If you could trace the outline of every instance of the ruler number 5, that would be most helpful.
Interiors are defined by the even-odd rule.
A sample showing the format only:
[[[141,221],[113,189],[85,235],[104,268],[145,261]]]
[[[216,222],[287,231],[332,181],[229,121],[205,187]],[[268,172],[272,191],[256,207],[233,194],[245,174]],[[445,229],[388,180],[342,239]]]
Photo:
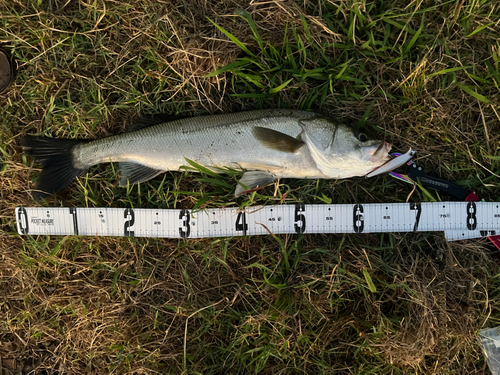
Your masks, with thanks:
[[[295,232],[298,233],[304,233],[306,226],[306,219],[304,215],[303,214],[305,211],[305,204],[296,204],[295,207],[295,215],[294,224]],[[298,224],[300,221],[300,225]]]

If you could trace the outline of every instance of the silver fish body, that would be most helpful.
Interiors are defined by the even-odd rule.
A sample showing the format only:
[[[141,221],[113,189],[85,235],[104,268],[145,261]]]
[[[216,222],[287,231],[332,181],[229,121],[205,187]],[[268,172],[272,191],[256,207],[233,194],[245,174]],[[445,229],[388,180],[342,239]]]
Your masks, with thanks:
[[[280,178],[344,178],[366,175],[387,162],[390,145],[384,142],[361,139],[351,128],[311,112],[295,110],[273,109],[188,118],[162,123],[107,138],[83,142],[70,142],[59,151],[59,160],[70,158],[71,165],[76,172],[67,174],[64,180],[65,184],[72,174],[78,175],[93,165],[106,162],[119,162],[122,173],[121,185],[146,181],[165,171],[175,171],[188,164],[186,158],[206,167],[225,167],[240,168],[247,171],[243,176],[236,190],[237,196],[248,189],[266,185]],[[50,160],[55,161],[55,142],[49,151],[40,144],[40,139],[49,144],[50,138],[27,137],[22,140],[25,151],[41,162],[44,169],[35,188],[49,194],[61,189],[61,184],[54,186],[45,181],[43,173],[52,167]],[[49,175],[56,175],[54,170]]]

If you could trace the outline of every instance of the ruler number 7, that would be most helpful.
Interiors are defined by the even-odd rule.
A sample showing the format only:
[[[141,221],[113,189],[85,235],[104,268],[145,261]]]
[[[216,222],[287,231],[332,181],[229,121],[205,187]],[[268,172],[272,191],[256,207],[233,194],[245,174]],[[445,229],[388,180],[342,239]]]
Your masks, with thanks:
[[[410,203],[410,210],[416,210],[417,212],[415,220],[415,222],[413,230],[415,232],[417,231],[421,215],[422,209],[421,204],[419,203]]]

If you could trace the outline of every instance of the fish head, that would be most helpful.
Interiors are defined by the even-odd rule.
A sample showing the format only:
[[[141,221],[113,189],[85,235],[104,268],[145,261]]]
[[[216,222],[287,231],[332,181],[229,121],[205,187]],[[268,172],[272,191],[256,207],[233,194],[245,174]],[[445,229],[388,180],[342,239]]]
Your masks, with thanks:
[[[307,145],[318,168],[326,175],[331,178],[345,178],[357,176],[364,176],[383,165],[390,160],[389,152],[392,146],[388,143],[383,141],[370,139],[363,133],[354,130],[346,125],[333,123],[328,119],[315,119],[310,122],[317,121],[315,125],[305,129],[302,137]],[[323,122],[322,126],[317,122]]]

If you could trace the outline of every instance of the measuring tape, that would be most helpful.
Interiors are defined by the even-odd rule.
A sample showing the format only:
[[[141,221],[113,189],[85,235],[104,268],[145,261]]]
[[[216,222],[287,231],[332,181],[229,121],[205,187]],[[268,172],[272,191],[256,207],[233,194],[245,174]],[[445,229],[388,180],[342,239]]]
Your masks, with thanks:
[[[151,237],[166,238],[198,238],[277,234],[310,233],[372,233],[444,231],[448,240],[468,239],[496,235],[500,227],[500,202],[427,202],[422,203],[332,204],[300,204],[268,206],[253,206],[243,209],[229,208],[206,209],[195,211],[186,209],[70,208],[19,207],[15,209],[18,233],[22,235],[65,235]]]

